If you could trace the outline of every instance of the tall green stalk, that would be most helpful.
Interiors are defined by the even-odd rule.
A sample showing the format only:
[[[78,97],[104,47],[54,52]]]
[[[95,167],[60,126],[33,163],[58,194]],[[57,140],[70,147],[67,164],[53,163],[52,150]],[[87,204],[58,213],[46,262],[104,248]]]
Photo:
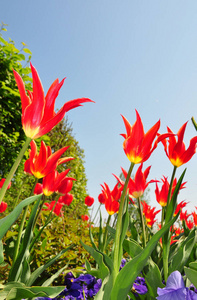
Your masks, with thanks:
[[[144,219],[143,215],[141,202],[140,197],[137,198],[138,204],[138,206],[140,218],[142,229],[142,234],[143,246],[145,249],[146,245],[146,235],[145,226]]]
[[[118,217],[116,227],[115,239],[114,244],[113,263],[114,261],[113,279],[114,282],[119,272],[119,257],[120,243],[120,239],[122,227],[122,223],[123,211],[124,207],[125,199],[127,188],[131,174],[135,164],[133,163],[131,163],[127,176],[122,193],[120,200],[120,205],[118,213]]]
[[[109,215],[107,221],[105,229],[104,237],[103,241],[103,245],[102,252],[106,252],[105,251],[107,244],[108,229],[109,228],[107,228],[110,223],[111,217],[111,215]]]
[[[164,276],[164,280],[167,281],[168,275],[168,261],[169,257],[170,243],[171,239],[170,238],[170,228],[169,231],[164,235],[162,239],[163,249],[163,264]],[[165,213],[167,210],[167,208],[170,202],[171,198],[173,182],[174,180],[177,167],[175,166],[174,166],[171,178],[168,195],[167,202],[167,206],[165,208]]]
[[[0,205],[2,201],[6,192],[7,188],[13,177],[23,157],[23,156],[27,149],[32,139],[28,137],[27,137],[25,142],[21,150],[12,167],[3,185],[3,186],[0,191]]]

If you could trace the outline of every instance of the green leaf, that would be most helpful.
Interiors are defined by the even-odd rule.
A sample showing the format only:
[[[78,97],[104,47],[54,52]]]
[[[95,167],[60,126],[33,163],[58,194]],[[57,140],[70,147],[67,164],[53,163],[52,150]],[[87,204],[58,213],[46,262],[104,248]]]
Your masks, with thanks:
[[[124,249],[132,258],[138,255],[143,249],[135,240],[131,239],[132,240],[127,240],[125,239],[123,243],[123,247]]]
[[[35,281],[42,273],[44,271],[50,266],[62,255],[67,251],[71,249],[74,246],[72,245],[63,250],[61,252],[51,259],[44,265],[35,270],[30,277],[27,283],[28,287],[29,286],[33,285]]]
[[[3,244],[1,239],[0,242],[0,264],[4,262],[4,258],[3,249]]]
[[[177,205],[177,198],[180,188],[181,185],[186,171],[186,168],[181,175],[178,181],[174,191],[173,194],[173,195],[167,208],[166,214],[165,223],[168,223],[172,218]]]
[[[0,35],[0,42],[4,44],[5,45],[9,44],[6,42],[8,41],[5,41]]]
[[[160,271],[157,265],[151,258],[149,261],[149,262],[146,273],[145,277],[146,283],[148,287],[148,294],[155,299],[156,299],[157,293],[157,289],[158,287],[163,288],[164,286],[162,282],[162,279]]]
[[[125,238],[129,223],[129,215],[128,210],[127,208],[123,216],[122,225],[122,229],[120,239],[119,257],[119,266],[121,263],[121,261],[123,253],[123,249],[122,245]],[[125,202],[129,202],[127,201],[129,200],[125,201]]]
[[[10,283],[6,285],[3,291],[4,295],[6,295],[6,300],[18,300],[30,298],[39,297],[49,297],[53,298],[60,294],[65,288],[64,286],[43,287],[26,287],[26,286],[16,282],[10,282]],[[1,296],[0,294],[0,299],[2,299]]]
[[[32,231],[33,229],[37,212],[40,202],[41,196],[35,204],[30,215],[25,232],[24,237],[20,246],[19,254],[18,255],[15,262],[13,264],[9,274],[8,280],[9,282],[16,281],[22,281],[22,278],[26,279],[28,279],[29,278],[25,276],[27,275],[22,273],[26,272],[28,268],[27,264],[25,264],[26,268],[23,268],[23,263],[25,259],[28,260],[29,256],[29,247],[30,243],[33,233]],[[21,278],[20,277],[21,275],[23,277]],[[30,275],[29,273],[28,271],[28,275]]]
[[[89,227],[89,234],[91,242],[92,245],[94,249],[98,249],[97,248],[95,244],[94,239],[92,234],[91,225]]]
[[[102,215],[100,210],[100,217],[99,232],[99,250],[102,250],[103,248],[103,235],[102,220]]]
[[[167,224],[154,235],[151,239],[147,245],[140,254],[136,256],[122,268],[116,278],[115,283],[112,289],[111,296],[111,300],[126,299],[127,295],[129,292],[136,278],[139,274],[146,264],[149,257],[156,246],[158,241],[170,227],[176,220],[178,217],[178,215],[175,217]]]
[[[193,248],[197,241],[197,232],[196,230],[192,230],[189,234],[189,236],[182,242],[180,247],[179,247],[177,252],[173,255],[170,266],[169,267],[169,276],[173,271],[177,270],[181,273],[189,258]]]
[[[111,290],[113,286],[113,279],[111,275],[109,273],[108,276],[102,281],[102,285],[98,293],[96,294],[94,299],[97,300],[109,300],[109,296],[111,292]]]
[[[193,262],[192,261],[189,265],[189,267],[197,271],[197,261]]]
[[[59,270],[48,279],[42,284],[42,286],[46,286],[44,287],[51,285],[54,280],[69,266],[67,265],[65,266]]]
[[[32,203],[38,199],[39,199],[43,196],[41,195],[37,195],[30,197],[26,199],[19,203],[15,209],[8,215],[0,220],[0,241],[6,233],[14,222],[16,221],[22,211],[23,208],[28,205]]]
[[[32,52],[27,48],[23,48],[23,50],[24,52],[29,54],[32,55]]]
[[[197,270],[185,267],[184,266],[184,270],[187,277],[196,288],[197,286]]]
[[[85,244],[81,241],[80,241],[83,247],[84,247],[86,251],[90,253],[97,263],[98,265],[98,270],[91,271],[90,273],[94,272],[94,275],[96,271],[97,277],[97,278],[101,278],[102,280],[103,281],[105,277],[109,274],[109,269],[104,262],[104,254],[93,248]]]

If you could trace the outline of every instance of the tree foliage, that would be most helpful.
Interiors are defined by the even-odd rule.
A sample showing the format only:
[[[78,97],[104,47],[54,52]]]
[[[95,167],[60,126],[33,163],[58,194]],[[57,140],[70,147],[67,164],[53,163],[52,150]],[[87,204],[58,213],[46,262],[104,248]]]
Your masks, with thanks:
[[[20,50],[16,48],[14,41],[13,42],[10,38],[8,42],[3,38],[0,32],[0,151],[1,155],[0,168],[0,173],[1,177],[5,177],[9,171],[25,139],[25,136],[21,126],[21,102],[18,90],[13,74],[13,69],[15,69],[22,77],[27,89],[31,89],[31,78],[29,77],[30,69],[27,65],[31,58],[31,51],[26,48],[26,44],[22,42],[22,46]],[[6,31],[5,24],[2,24],[1,28],[1,32]]]

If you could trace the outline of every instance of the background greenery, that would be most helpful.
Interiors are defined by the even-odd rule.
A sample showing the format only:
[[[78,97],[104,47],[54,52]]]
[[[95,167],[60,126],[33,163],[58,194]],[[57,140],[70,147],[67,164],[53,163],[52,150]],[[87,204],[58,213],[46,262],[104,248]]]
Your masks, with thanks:
[[[53,152],[65,146],[70,146],[64,155],[76,158],[64,165],[59,166],[58,171],[60,172],[68,168],[70,169],[68,175],[76,179],[73,184],[72,192],[74,199],[69,207],[63,206],[63,214],[60,218],[54,215],[51,222],[43,232],[32,254],[32,262],[31,267],[34,269],[42,264],[68,246],[74,243],[75,245],[72,250],[63,255],[56,265],[48,269],[45,275],[47,276],[68,263],[68,268],[80,266],[84,263],[88,253],[81,247],[79,242],[81,238],[85,243],[89,243],[87,222],[81,221],[81,216],[88,213],[84,200],[87,194],[87,180],[85,172],[84,161],[85,156],[83,151],[76,140],[73,133],[72,124],[69,124],[68,118],[65,118],[47,135],[41,138],[52,148]],[[21,102],[18,90],[13,74],[13,68],[21,75],[27,89],[31,90],[31,84],[32,80],[30,76],[31,71],[29,67],[29,63],[32,53],[27,47],[25,43],[21,43],[21,49],[17,49],[13,40],[6,41],[3,37],[3,32],[6,24],[2,24],[0,36],[0,151],[1,155],[0,166],[0,179],[6,177],[25,140],[25,135],[22,129],[21,122]],[[27,152],[12,182],[12,186],[7,192],[4,201],[8,203],[8,207],[3,216],[9,212],[22,200],[30,195],[35,180],[33,176],[25,175],[23,171],[25,159],[29,156]],[[5,262],[0,268],[0,280],[4,281],[12,263],[13,249],[15,245],[15,239],[20,221],[20,217],[18,221],[8,232],[4,240],[4,249],[6,253]],[[42,211],[35,231],[38,231],[44,223],[50,211]],[[42,139],[36,140],[38,148]],[[53,201],[57,195],[49,198]]]

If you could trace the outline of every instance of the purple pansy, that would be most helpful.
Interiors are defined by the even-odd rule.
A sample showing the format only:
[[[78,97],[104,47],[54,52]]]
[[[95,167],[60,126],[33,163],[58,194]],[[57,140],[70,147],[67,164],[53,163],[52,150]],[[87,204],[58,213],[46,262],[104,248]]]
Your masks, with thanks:
[[[183,279],[180,272],[178,271],[173,271],[175,272],[171,273],[167,280],[166,287],[164,288],[159,288],[157,289],[158,297],[155,299],[162,300],[197,300],[197,294],[193,291],[185,287]]]
[[[141,294],[146,294],[148,290],[146,285],[145,280],[143,277],[137,277],[133,284],[132,291],[133,289],[134,293]]]

